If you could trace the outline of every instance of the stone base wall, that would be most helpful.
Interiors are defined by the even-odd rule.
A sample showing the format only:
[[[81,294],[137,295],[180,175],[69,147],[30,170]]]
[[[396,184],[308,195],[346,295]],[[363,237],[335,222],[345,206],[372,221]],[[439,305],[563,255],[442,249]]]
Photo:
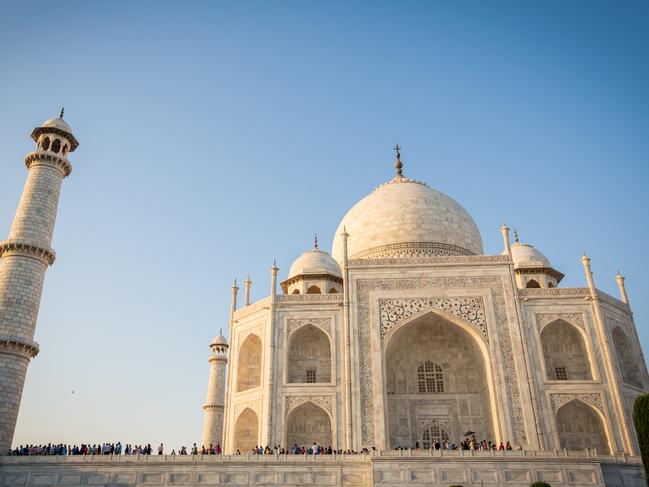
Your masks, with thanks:
[[[646,487],[642,465],[638,457],[614,456],[593,457],[586,455],[575,456],[550,452],[441,452],[437,451],[397,452],[392,451],[377,455],[329,456],[296,455],[280,456],[134,456],[0,457],[0,485],[9,487],[56,486],[69,487],[92,486],[108,487],[163,486],[194,486],[198,487],[225,486],[239,487],[260,486],[294,487],[303,486],[338,486],[361,487],[388,486],[448,486],[452,484],[467,486],[496,486],[527,487],[534,481],[543,480],[555,487],[579,487],[583,486],[610,487]]]

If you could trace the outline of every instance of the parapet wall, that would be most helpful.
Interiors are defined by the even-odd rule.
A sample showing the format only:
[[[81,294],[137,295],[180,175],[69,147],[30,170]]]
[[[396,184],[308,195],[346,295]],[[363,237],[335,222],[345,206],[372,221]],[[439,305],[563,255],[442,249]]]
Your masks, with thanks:
[[[326,455],[200,456],[72,456],[0,457],[0,486],[120,487],[153,486],[231,487],[270,486],[284,487],[313,486],[346,486],[353,487],[388,486],[447,486],[454,484],[466,486],[494,486],[527,487],[534,481],[543,480],[555,487],[607,486],[616,487],[645,487],[643,467],[638,457],[573,455],[554,452],[429,451],[390,452],[378,454],[335,456]]]

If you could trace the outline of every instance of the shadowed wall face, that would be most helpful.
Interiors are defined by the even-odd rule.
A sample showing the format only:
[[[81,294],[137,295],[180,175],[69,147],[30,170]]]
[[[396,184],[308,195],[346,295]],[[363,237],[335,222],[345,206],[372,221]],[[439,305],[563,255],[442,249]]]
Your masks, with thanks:
[[[248,408],[247,408],[238,416],[235,427],[235,443],[234,450],[238,450],[242,453],[249,453],[254,448],[258,446],[258,418],[254,411]]]
[[[574,400],[561,407],[557,413],[556,420],[560,443],[560,447],[570,450],[581,450],[587,448],[596,448],[598,453],[605,454],[609,454],[610,450],[603,423],[599,415],[589,406],[580,401]]]
[[[389,341],[386,354],[389,447],[417,445],[430,447],[431,441],[448,439],[456,443],[463,438],[463,433],[469,430],[475,431],[478,439],[494,439],[486,374],[482,354],[474,339],[457,325],[433,315],[427,315],[400,329]]]
[[[332,435],[331,422],[328,414],[320,407],[311,402],[307,402],[295,408],[289,415],[287,422],[287,439],[286,443],[288,448],[293,447],[296,443],[299,447],[303,446],[307,448],[311,446],[314,442],[318,445],[325,447],[332,446]]]
[[[639,359],[632,348],[625,332],[619,326],[614,329],[612,334],[615,351],[623,382],[639,388],[643,388],[642,374],[640,368],[640,364]]]

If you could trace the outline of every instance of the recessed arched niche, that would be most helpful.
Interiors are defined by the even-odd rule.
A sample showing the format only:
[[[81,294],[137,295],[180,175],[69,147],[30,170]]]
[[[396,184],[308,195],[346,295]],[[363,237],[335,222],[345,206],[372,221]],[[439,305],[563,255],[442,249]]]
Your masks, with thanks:
[[[484,354],[478,343],[478,338],[456,323],[434,313],[428,313],[403,325],[388,337],[385,350],[387,419],[389,448],[429,444],[448,438],[457,443],[467,431],[474,431],[477,438],[494,438],[494,431],[487,370]],[[466,365],[470,356],[470,366]]]
[[[329,337],[322,329],[310,324],[306,324],[295,330],[289,337],[288,353],[287,382],[292,383],[331,383],[331,350]]]
[[[250,334],[244,341],[239,350],[237,366],[237,393],[260,386],[261,370],[261,363],[262,345],[261,340],[256,334]]]

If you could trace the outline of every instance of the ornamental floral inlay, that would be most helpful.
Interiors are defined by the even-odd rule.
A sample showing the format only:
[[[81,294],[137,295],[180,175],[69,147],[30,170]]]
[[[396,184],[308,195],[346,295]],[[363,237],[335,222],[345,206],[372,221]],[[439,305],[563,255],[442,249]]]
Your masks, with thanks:
[[[287,335],[289,335],[296,329],[306,325],[312,325],[321,329],[331,337],[331,318],[311,318],[305,319],[299,318],[301,319],[287,319]]]
[[[379,300],[382,338],[386,337],[392,329],[405,319],[428,309],[438,309],[458,317],[474,326],[488,342],[489,340],[484,308],[484,303],[482,297],[442,297],[436,298],[393,299]]]
[[[539,333],[547,325],[555,321],[560,319],[577,326],[583,330],[585,330],[585,326],[583,313],[546,313],[542,314],[536,314],[536,322]]]
[[[333,396],[326,396],[294,395],[294,396],[285,396],[285,413],[287,416],[289,412],[296,407],[307,402],[311,402],[325,410],[333,418]]]
[[[553,413],[555,413],[564,405],[572,400],[577,399],[593,406],[603,414],[604,412],[603,399],[601,393],[552,393],[550,396],[550,400],[552,405]]]

